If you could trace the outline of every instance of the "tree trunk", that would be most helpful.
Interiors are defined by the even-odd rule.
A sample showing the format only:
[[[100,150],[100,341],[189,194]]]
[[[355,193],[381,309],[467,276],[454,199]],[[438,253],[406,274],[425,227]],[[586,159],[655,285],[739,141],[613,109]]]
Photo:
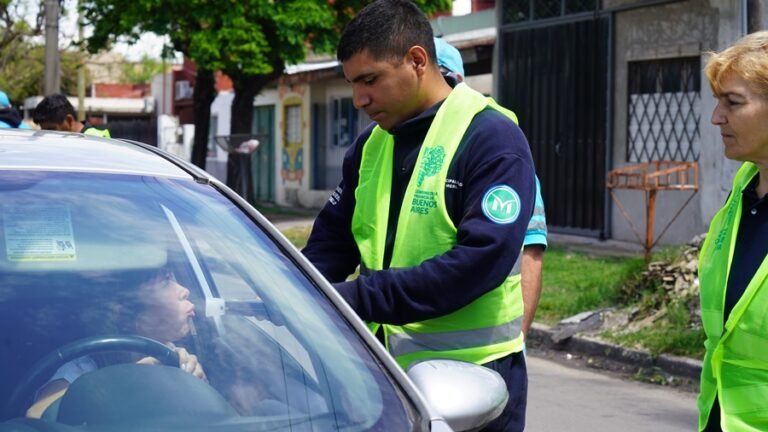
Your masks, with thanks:
[[[264,87],[281,75],[282,66],[273,70],[279,71],[264,75],[248,75],[235,71],[226,71],[232,80],[235,92],[235,96],[232,103],[231,116],[231,134],[235,140],[229,144],[235,146],[250,138],[252,133],[253,117],[253,104],[255,96],[259,94]],[[242,154],[230,153],[227,165],[227,185],[252,204],[254,199],[251,169],[251,154]]]
[[[198,69],[197,72],[193,96],[193,104],[195,131],[191,158],[191,162],[202,169],[206,169],[206,160],[208,149],[208,142],[210,127],[210,119],[211,105],[216,96],[215,87],[215,80],[213,71],[204,69]]]

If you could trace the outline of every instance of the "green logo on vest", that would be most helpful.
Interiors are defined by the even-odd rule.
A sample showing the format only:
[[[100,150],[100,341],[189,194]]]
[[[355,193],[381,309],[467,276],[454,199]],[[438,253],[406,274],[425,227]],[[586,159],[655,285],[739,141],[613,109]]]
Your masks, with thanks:
[[[437,200],[438,194],[432,191],[416,190],[412,199],[410,212],[419,215],[427,215],[432,209],[436,209],[438,205]]]
[[[424,152],[422,162],[419,173],[418,172],[417,186],[421,186],[426,177],[430,177],[435,175],[440,172],[446,155],[444,148],[441,146],[424,148]]]
[[[519,196],[514,189],[506,185],[497,185],[488,190],[484,196],[482,202],[482,209],[487,218],[496,223],[501,224],[507,224],[516,221],[520,213],[521,203]]]
[[[730,199],[730,204],[728,208],[727,214],[724,219],[719,220],[720,228],[715,239],[715,243],[714,250],[720,250],[724,243],[730,233],[731,224],[734,220],[735,214],[738,208],[738,200],[734,199]]]

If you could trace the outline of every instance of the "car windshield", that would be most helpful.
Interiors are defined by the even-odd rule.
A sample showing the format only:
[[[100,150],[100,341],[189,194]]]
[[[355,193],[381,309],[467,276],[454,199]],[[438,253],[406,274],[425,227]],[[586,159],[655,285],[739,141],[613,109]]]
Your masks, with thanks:
[[[39,416],[49,430],[93,430],[276,430],[307,431],[410,430],[418,421],[407,399],[338,310],[266,232],[213,186],[179,179],[112,174],[0,171],[0,417],[0,431],[24,415]],[[63,395],[35,415],[30,408],[46,397],[57,382],[66,384]]]

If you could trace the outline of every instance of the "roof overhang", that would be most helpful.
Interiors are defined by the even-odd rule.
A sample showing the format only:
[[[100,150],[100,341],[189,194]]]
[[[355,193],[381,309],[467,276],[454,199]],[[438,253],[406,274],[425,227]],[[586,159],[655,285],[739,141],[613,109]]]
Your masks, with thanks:
[[[136,98],[120,98],[98,97],[84,97],[85,111],[91,114],[122,114],[126,115],[147,114],[154,112],[154,100],[152,97]],[[42,96],[35,96],[24,99],[24,110],[34,110],[35,108],[43,98]],[[78,105],[78,98],[74,97],[68,97],[69,102],[77,109]]]

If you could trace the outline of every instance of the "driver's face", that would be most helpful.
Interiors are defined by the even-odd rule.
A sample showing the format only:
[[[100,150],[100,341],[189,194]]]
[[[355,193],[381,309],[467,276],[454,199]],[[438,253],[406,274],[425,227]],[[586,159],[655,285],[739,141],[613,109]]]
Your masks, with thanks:
[[[139,288],[139,298],[144,307],[136,319],[136,329],[141,334],[165,343],[175,341],[184,337],[190,332],[189,319],[194,316],[194,305],[188,299],[190,293],[188,289],[173,280],[162,277],[157,277],[144,284]]]

